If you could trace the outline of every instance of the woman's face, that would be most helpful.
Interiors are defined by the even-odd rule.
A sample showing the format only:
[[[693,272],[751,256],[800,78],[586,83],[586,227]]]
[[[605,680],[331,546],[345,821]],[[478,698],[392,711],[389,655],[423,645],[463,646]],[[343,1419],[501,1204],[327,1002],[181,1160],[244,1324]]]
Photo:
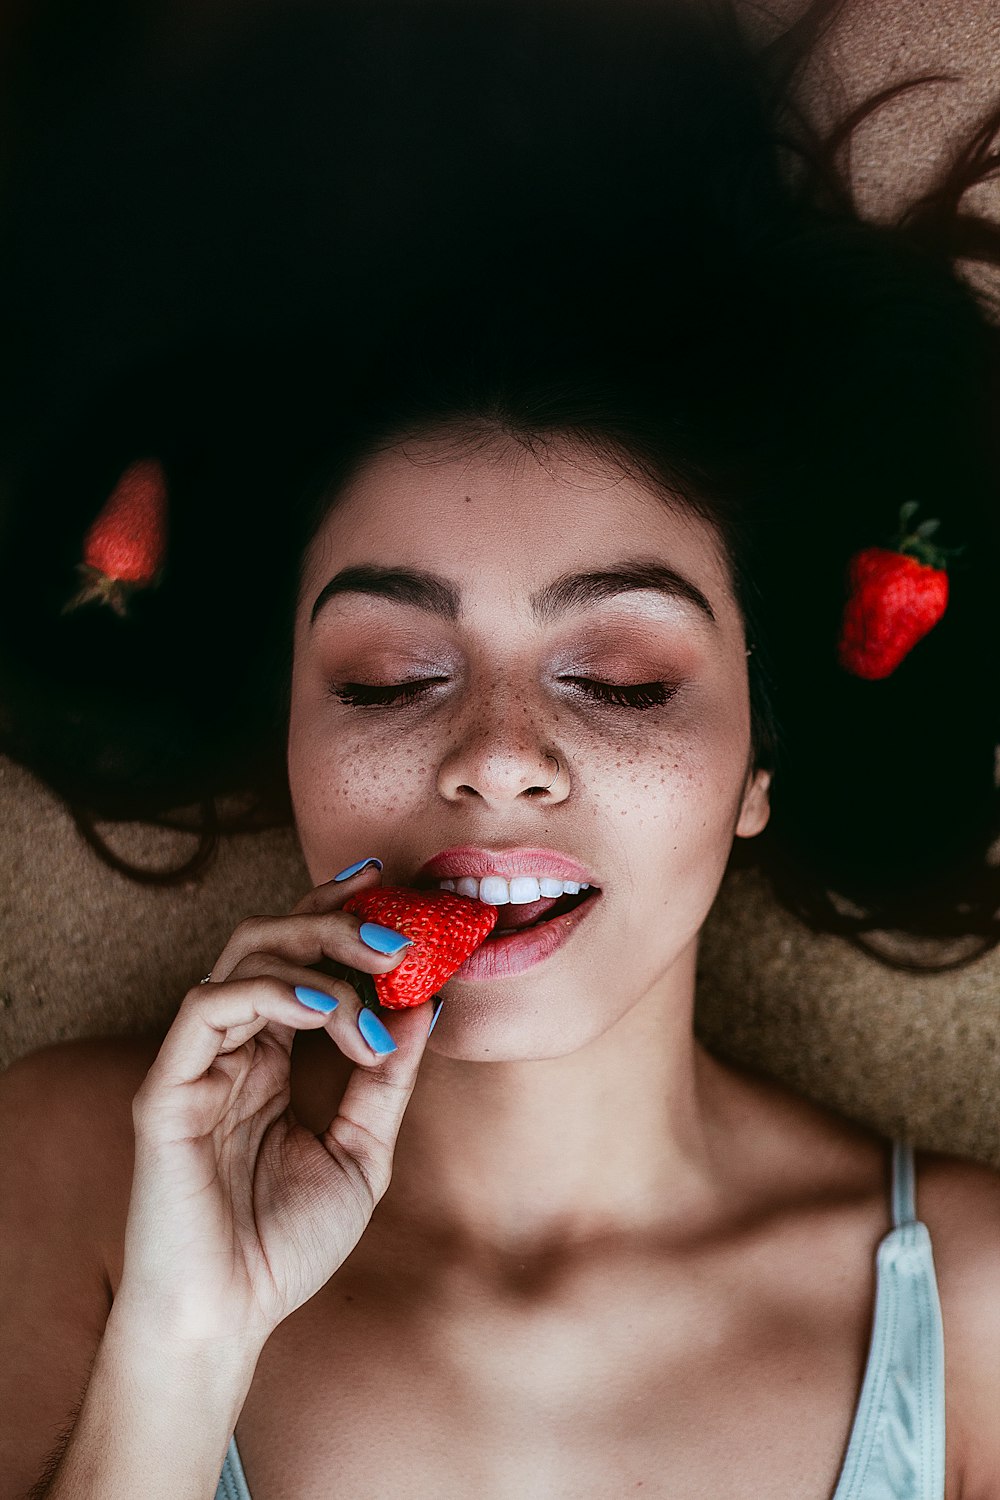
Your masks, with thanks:
[[[688,960],[721,881],[735,836],[754,836],[767,824],[769,775],[750,769],[750,711],[743,624],[713,529],[694,514],[606,466],[565,438],[540,460],[513,443],[470,451],[439,435],[381,453],[363,463],[338,497],[305,555],[296,621],[287,769],[298,834],[310,876],[316,885],[365,855],[383,859],[382,885],[438,885],[421,869],[435,854],[466,845],[491,853],[528,848],[555,851],[578,863],[597,888],[559,948],[520,971],[488,978],[454,977],[444,986],[448,1027],[437,1027],[432,1045],[452,1055],[493,1061],[563,1055],[589,1042],[637,1003],[654,1004]],[[667,684],[665,701],[643,708],[600,701],[592,684]],[[317,599],[337,573],[365,569],[368,585],[333,590],[313,615]],[[670,588],[671,571],[705,599],[702,606]],[[386,703],[388,687],[423,683],[411,698]],[[379,579],[383,569],[415,578]]]

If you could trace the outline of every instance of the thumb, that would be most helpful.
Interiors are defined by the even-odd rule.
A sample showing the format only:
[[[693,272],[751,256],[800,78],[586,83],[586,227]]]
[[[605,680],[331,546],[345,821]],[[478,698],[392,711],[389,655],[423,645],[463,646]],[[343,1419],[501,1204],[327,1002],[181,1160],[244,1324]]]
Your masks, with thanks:
[[[397,1137],[404,1113],[413,1092],[420,1063],[423,1057],[434,1008],[433,1002],[429,1000],[419,1006],[382,1014],[391,1017],[391,1028],[396,1050],[370,1066],[355,1065],[336,1114],[322,1138],[323,1144],[331,1154],[348,1153],[364,1176],[377,1203],[388,1187]]]

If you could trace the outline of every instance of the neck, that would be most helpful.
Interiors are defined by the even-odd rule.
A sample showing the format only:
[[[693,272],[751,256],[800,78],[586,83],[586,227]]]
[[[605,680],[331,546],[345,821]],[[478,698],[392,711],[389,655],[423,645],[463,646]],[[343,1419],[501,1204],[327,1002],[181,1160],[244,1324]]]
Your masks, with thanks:
[[[380,1237],[412,1254],[418,1245],[434,1255],[447,1251],[468,1260],[526,1259],[593,1245],[611,1235],[676,1229],[688,1233],[711,1212],[715,1191],[712,1121],[722,1068],[697,1044],[692,1030],[696,944],[656,987],[597,1039],[566,1056],[543,1060],[492,1063],[454,1059],[431,1050],[426,1054],[398,1139],[391,1187],[378,1211]]]

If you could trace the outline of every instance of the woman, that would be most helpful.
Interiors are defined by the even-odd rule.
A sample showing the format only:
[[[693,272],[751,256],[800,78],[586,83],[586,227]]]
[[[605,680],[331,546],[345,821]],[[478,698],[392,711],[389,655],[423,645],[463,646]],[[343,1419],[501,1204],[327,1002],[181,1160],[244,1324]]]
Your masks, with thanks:
[[[284,788],[313,887],[288,915],[247,918],[161,1037],[35,1054],[3,1078],[5,1232],[11,1255],[1,1404],[14,1415],[0,1495],[89,1496],[270,1496],[724,1494],[973,1500],[996,1492],[1000,1184],[991,1170],[935,1156],[910,1152],[707,1053],[692,1034],[699,935],[735,847],[783,830],[773,863],[814,911],[820,886],[920,934],[975,929],[970,872],[991,831],[980,777],[944,789],[954,816],[910,839],[874,791],[904,745],[926,770],[934,727],[914,734],[931,664],[947,661],[952,753],[971,768],[989,731],[962,663],[983,622],[996,548],[986,504],[987,458],[947,512],[949,526],[981,542],[954,610],[888,682],[862,685],[838,669],[833,650],[846,555],[893,521],[901,499],[961,448],[954,427],[913,461],[880,421],[834,430],[825,394],[863,411],[881,369],[900,372],[880,411],[906,412],[913,349],[959,348],[972,371],[989,335],[957,281],[877,234],[776,214],[772,233],[746,236],[727,298],[691,238],[664,272],[662,248],[541,269],[460,305],[433,302],[347,382],[330,378],[322,340],[279,364],[296,374],[271,440],[310,469],[266,538],[274,599],[220,582],[228,609],[274,611],[285,627],[249,665],[279,734]],[[405,949],[343,907],[362,890],[486,877],[504,929],[526,915],[562,935],[490,938],[430,1003],[395,1013],[362,1005],[360,976],[391,973]],[[586,884],[544,909],[521,877]],[[841,778],[828,773],[835,716],[843,711]],[[816,435],[833,429],[839,444],[816,463]],[[913,331],[912,308],[949,310]],[[272,349],[239,390],[279,363]]]

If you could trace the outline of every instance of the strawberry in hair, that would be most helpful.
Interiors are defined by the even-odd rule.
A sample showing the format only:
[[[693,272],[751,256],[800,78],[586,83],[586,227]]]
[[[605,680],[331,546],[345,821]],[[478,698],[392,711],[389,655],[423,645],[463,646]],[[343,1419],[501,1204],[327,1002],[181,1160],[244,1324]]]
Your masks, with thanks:
[[[167,524],[167,487],[162,465],[154,458],[136,460],[124,472],[87,534],[84,543],[84,560],[76,565],[83,583],[78,593],[62,607],[63,615],[91,601],[106,603],[123,619],[127,614],[129,598],[136,590],[153,587],[160,581],[165,553]]]
[[[907,532],[919,504],[912,500],[901,507],[899,532],[891,548],[872,546],[857,552],[850,560],[847,576],[849,595],[845,605],[837,651],[840,665],[855,676],[872,680],[888,677],[918,642],[943,617],[948,601],[949,581],[946,569],[947,558],[962,552],[964,548],[943,548],[931,541],[941,522],[928,519]]]

